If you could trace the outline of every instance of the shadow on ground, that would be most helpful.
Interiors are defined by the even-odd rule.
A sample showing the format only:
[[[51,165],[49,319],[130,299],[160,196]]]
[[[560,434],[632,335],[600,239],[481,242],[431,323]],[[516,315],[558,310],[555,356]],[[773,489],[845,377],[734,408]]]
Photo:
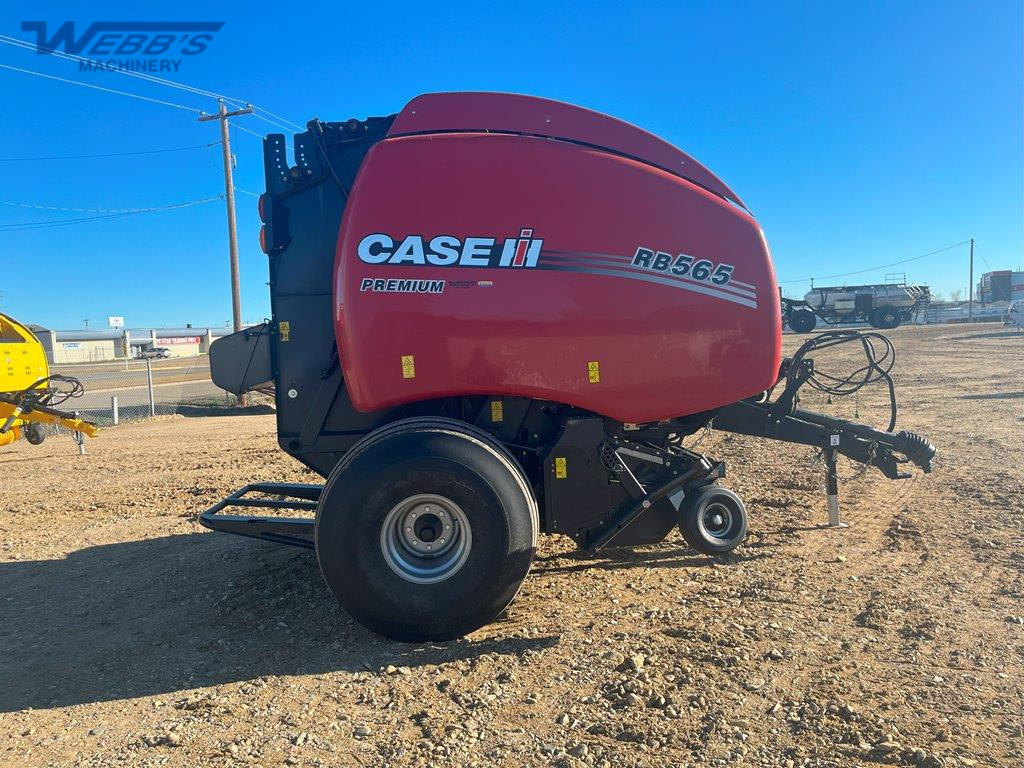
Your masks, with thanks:
[[[964,395],[960,399],[971,400],[1005,399],[1015,399],[1024,398],[1024,391],[1017,391],[1015,392],[993,393],[983,393]]]
[[[233,416],[250,416],[275,414],[275,409],[270,404],[256,404],[249,406],[233,406],[210,404],[199,404],[183,403],[178,405],[173,412],[186,417]]]
[[[603,550],[596,553],[576,551],[536,558],[533,575],[546,576],[592,570],[627,570],[637,568],[704,568],[719,564],[738,563],[762,559],[771,556],[766,552],[756,550],[767,545],[760,541],[750,540],[738,552],[716,557],[704,555],[686,547],[675,547],[664,544],[642,549],[619,548]]]
[[[485,653],[515,654],[556,644],[557,638],[499,638],[416,645],[394,643],[372,634],[354,622],[338,605],[321,578],[312,553],[223,535],[196,533],[90,547],[62,559],[0,563],[0,681],[0,712],[61,706],[166,693],[272,675],[296,675],[377,669],[388,664],[415,666],[475,657]]]
[[[985,333],[979,333],[948,337],[948,340],[974,340],[992,338],[1002,338],[1021,337],[1021,332],[1017,330],[1002,331]]]

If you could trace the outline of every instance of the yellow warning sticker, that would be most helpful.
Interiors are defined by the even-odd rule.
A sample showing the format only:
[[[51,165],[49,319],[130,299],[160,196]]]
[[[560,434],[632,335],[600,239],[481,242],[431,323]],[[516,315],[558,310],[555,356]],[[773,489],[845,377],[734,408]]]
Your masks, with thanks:
[[[587,363],[588,373],[588,379],[590,383],[600,383],[600,370],[598,361],[591,361]]]
[[[555,464],[555,477],[558,479],[563,479],[567,477],[567,463],[565,457],[556,457],[554,462]]]
[[[491,401],[491,420],[496,423],[503,421],[503,402],[499,400]]]
[[[402,373],[404,379],[410,379],[415,378],[415,363],[413,355],[404,355],[401,357]]]
[[[278,323],[279,337],[281,342],[286,342],[290,341],[290,321],[279,321]]]

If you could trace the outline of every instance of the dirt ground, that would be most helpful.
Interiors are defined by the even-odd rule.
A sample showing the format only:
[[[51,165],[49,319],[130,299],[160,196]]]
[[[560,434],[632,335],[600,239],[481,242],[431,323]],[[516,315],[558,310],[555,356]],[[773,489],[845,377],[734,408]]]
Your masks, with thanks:
[[[901,405],[900,426],[928,435],[940,450],[934,473],[896,482],[844,463],[841,495],[847,530],[819,528],[827,518],[821,470],[811,449],[712,433],[699,449],[729,462],[727,484],[744,497],[752,513],[750,538],[734,555],[717,561],[694,553],[675,534],[659,546],[579,557],[566,537],[545,537],[533,570],[506,618],[456,643],[400,645],[372,635],[344,614],[325,587],[310,552],[205,531],[194,522],[194,513],[250,480],[315,480],[276,448],[272,414],[163,418],[106,431],[79,457],[69,437],[0,451],[0,766],[107,766],[285,765],[310,766],[685,766],[1024,765],[1024,334],[978,325],[906,328],[891,332],[900,356],[895,373]],[[812,397],[805,404],[878,422],[878,397],[866,395],[838,405]]]

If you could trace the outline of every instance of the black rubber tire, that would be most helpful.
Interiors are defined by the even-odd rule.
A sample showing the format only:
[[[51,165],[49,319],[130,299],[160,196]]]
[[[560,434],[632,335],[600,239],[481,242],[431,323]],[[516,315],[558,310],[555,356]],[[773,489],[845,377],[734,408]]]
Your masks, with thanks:
[[[877,327],[883,329],[894,329],[900,325],[900,317],[898,311],[892,307],[888,306],[883,306],[877,310]]]
[[[415,418],[392,423],[363,438],[341,460],[327,480],[318,507],[315,530],[316,553],[325,580],[343,607],[366,627],[391,639],[406,641],[449,640],[458,638],[494,620],[512,602],[530,569],[537,545],[539,519],[536,501],[520,467],[503,446],[486,433],[467,424],[449,419]],[[456,503],[468,518],[473,539],[463,566],[439,583],[415,583],[404,578],[389,566],[382,549],[382,525],[391,510],[404,499],[420,494],[437,494]]]
[[[726,488],[711,484],[697,489],[686,495],[679,510],[680,518],[679,528],[684,538],[690,546],[700,552],[711,555],[722,555],[732,551],[742,544],[747,532],[747,514],[745,506],[739,496]],[[712,527],[706,525],[706,516],[717,512],[714,505],[723,505],[728,511],[728,519],[725,528],[718,532]]]
[[[32,445],[39,445],[43,443],[46,437],[46,431],[42,425],[35,423],[29,423],[24,426],[23,430],[23,434],[26,440]]]
[[[797,309],[792,312],[789,317],[789,327],[796,333],[806,333],[810,332],[815,328],[817,319],[815,314],[809,310],[805,309]]]

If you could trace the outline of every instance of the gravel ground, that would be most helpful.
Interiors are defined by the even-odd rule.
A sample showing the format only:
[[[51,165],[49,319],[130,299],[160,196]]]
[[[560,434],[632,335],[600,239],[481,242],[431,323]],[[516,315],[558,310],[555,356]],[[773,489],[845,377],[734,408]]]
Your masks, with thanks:
[[[675,535],[660,545],[581,558],[564,537],[545,537],[529,580],[504,619],[456,643],[407,645],[384,641],[355,624],[332,599],[309,552],[204,531],[193,520],[195,512],[252,479],[315,480],[276,448],[271,414],[159,418],[106,431],[79,457],[67,436],[35,448],[23,442],[0,453],[0,761],[1,765],[594,766],[854,766],[869,763],[935,766],[1024,765],[1024,335],[989,325],[898,329],[890,334],[897,344],[901,426],[927,434],[941,450],[934,474],[896,482],[843,465],[842,503],[849,530],[827,530],[822,472],[809,449],[712,433],[699,448],[729,462],[728,485],[745,497],[752,514],[750,539],[734,555],[719,561],[696,555]],[[878,423],[878,393],[831,405],[813,397],[805,404]]]

